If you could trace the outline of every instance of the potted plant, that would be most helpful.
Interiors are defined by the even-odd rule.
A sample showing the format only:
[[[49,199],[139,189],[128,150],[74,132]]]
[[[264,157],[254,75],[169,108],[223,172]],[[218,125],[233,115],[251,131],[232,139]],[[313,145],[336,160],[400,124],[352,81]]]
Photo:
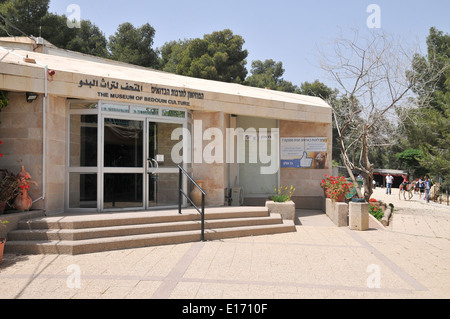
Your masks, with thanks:
[[[30,180],[31,178],[30,173],[26,172],[24,166],[22,166],[21,171],[17,174],[17,179],[19,183],[18,194],[14,202],[14,208],[18,210],[26,211],[30,210],[32,204],[32,200],[28,193],[31,184],[38,186],[36,182]]]
[[[336,177],[332,176],[324,176],[327,178],[322,180],[321,187],[325,189],[326,197],[338,202],[344,202],[345,198],[351,191],[353,187],[353,184],[348,182],[343,176]]]
[[[20,182],[17,176],[5,169],[1,169],[0,172],[0,214],[3,214],[5,208],[8,203],[18,195]]]
[[[6,238],[0,238],[0,265],[2,262],[3,255],[4,249],[4,247],[6,242]],[[5,227],[4,225],[8,223],[9,223],[9,222],[5,220],[0,222],[0,226]]]
[[[291,200],[292,196],[296,189],[291,185],[289,189],[287,186],[273,189],[276,193],[275,195],[271,196],[265,205],[268,208],[269,214],[280,214],[283,219],[293,220],[295,216],[295,203]]]

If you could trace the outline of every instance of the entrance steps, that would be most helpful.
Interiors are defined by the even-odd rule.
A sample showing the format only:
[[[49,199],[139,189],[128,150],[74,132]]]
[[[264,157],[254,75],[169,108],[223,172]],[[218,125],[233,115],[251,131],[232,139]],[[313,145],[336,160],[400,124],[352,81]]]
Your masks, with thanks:
[[[66,215],[36,218],[19,222],[18,229],[8,233],[8,240],[5,247],[5,252],[10,253],[39,254],[64,254],[73,255],[132,248],[201,241],[201,221],[200,215],[195,209],[183,209],[181,216],[177,210],[143,212]],[[205,240],[215,240],[228,238],[263,235],[290,232],[295,232],[295,226],[293,222],[284,220],[277,214],[269,215],[267,208],[263,207],[220,207],[220,208],[205,208]]]

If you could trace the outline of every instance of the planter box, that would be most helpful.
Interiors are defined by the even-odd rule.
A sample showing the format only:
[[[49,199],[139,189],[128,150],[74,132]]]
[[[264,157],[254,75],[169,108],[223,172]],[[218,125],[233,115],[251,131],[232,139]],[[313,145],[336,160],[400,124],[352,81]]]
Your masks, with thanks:
[[[325,201],[325,205],[326,209],[325,210],[326,214],[330,219],[333,223],[339,227],[348,226],[348,213],[349,211],[348,204],[344,202],[335,202],[328,198],[327,197]]]
[[[295,217],[295,203],[292,201],[290,201],[282,203],[271,201],[266,201],[265,206],[266,207],[268,208],[269,214],[280,214],[283,220],[291,220],[293,221]]]
[[[350,202],[349,205],[349,228],[352,230],[366,231],[369,227],[369,204],[367,203],[360,203]]]

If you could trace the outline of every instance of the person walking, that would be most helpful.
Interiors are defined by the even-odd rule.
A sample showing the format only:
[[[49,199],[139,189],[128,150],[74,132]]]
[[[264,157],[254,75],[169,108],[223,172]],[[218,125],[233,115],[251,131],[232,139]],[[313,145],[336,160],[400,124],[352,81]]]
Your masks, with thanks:
[[[430,197],[430,192],[432,184],[432,183],[428,176],[426,176],[425,179],[424,183],[425,191],[425,196],[424,200],[426,199],[428,204]]]
[[[386,194],[387,194],[391,195],[391,190],[393,182],[393,177],[389,174],[387,174],[386,179]]]
[[[419,195],[419,199],[421,199],[423,194],[424,194],[424,182],[423,177],[420,177],[418,181]]]

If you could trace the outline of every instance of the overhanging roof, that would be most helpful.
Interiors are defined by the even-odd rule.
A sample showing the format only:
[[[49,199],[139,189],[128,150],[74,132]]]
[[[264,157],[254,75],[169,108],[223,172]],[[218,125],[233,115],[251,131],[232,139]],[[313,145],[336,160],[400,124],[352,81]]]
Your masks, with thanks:
[[[74,98],[89,99],[99,99],[95,90],[78,87],[79,82],[88,79],[103,79],[142,84],[143,88],[149,95],[152,87],[187,90],[204,93],[204,99],[196,101],[192,100],[188,108],[195,110],[210,111],[221,111],[232,114],[259,116],[272,118],[310,122],[331,123],[331,107],[320,98],[278,91],[257,88],[236,84],[200,79],[163,72],[76,53],[64,50],[56,49],[65,54],[50,54],[38,53],[21,49],[14,49],[4,48],[0,38],[0,89],[15,91],[30,91],[40,93],[44,93],[44,73],[42,69],[46,66],[57,73],[47,85],[49,94]],[[23,56],[35,60],[36,64],[25,62]]]

